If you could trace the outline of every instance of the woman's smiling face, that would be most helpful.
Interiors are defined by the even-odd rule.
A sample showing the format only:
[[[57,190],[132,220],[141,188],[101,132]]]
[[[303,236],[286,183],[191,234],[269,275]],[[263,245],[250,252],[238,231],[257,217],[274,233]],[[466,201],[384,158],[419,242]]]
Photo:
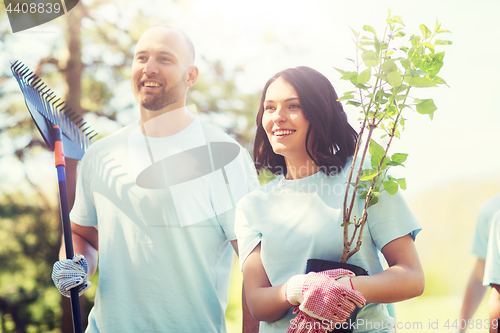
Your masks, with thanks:
[[[262,125],[266,133],[274,152],[289,159],[293,157],[303,157],[307,156],[306,145],[306,138],[309,127],[309,121],[304,117],[298,96],[294,88],[286,81],[280,77],[269,86],[266,92],[264,103],[264,112],[262,118]]]

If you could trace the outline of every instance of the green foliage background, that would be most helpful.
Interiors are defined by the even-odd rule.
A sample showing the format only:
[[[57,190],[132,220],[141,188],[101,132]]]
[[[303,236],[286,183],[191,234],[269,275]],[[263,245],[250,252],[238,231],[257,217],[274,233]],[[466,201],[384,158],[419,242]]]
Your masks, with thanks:
[[[13,162],[13,168],[0,170],[0,181],[10,178],[10,173],[23,174],[23,179],[14,190],[0,189],[0,332],[68,332],[68,306],[53,286],[50,276],[52,265],[57,257],[61,237],[56,185],[42,187],[35,181],[30,167],[54,163],[51,154],[45,150],[7,65],[17,38],[11,34],[2,1],[0,3],[0,158]],[[139,11],[129,20],[123,12],[123,1],[88,0],[76,17],[68,15],[49,24],[59,35],[46,47],[47,51],[30,50],[24,59],[62,99],[76,103],[72,104],[98,131],[101,137],[113,132],[136,115],[129,85],[131,58],[133,46],[144,29],[152,24],[172,20],[176,13],[158,13],[163,17],[150,17]],[[428,322],[429,317],[444,321],[458,315],[463,292],[474,258],[469,253],[475,221],[481,203],[500,189],[500,178],[496,174],[464,182],[441,184],[409,200],[410,206],[424,227],[416,242],[426,275],[426,290],[423,296],[397,305],[398,320]],[[220,125],[247,147],[253,133],[252,128],[259,98],[258,93],[244,93],[238,89],[237,79],[245,69],[244,64],[230,67],[217,60],[202,57],[198,64],[201,70],[200,79],[191,92],[188,104],[195,104],[202,116],[209,118]],[[227,311],[228,331],[234,333],[241,331],[241,274],[235,260],[229,303]],[[127,25],[116,26],[99,17],[98,12],[112,3],[119,20],[128,21]],[[74,94],[74,83],[66,74],[70,70],[77,71],[81,67],[81,94]],[[98,275],[92,279],[94,286],[81,300],[86,313],[91,307]],[[190,0],[160,0],[182,11],[190,5]],[[79,35],[67,28],[67,22],[70,18],[74,23],[81,19],[82,25]],[[484,302],[476,317],[486,319]],[[74,41],[81,41],[76,53]],[[262,179],[263,183],[273,177],[266,175]],[[147,3],[154,8],[156,0]],[[75,64],[68,61],[77,59]]]

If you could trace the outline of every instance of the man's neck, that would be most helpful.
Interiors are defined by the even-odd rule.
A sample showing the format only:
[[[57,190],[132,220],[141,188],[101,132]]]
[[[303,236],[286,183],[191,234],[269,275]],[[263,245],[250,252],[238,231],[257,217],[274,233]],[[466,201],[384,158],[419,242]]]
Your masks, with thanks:
[[[161,111],[152,111],[141,109],[141,118],[140,122],[142,133],[149,137],[161,137],[170,136],[180,132],[191,124],[196,117],[184,106],[175,110]]]

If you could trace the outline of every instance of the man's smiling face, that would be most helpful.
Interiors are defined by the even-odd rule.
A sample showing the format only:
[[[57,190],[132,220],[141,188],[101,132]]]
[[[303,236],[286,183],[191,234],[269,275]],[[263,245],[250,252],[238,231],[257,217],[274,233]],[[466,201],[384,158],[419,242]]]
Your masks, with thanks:
[[[185,41],[180,33],[172,29],[166,27],[158,26],[147,30],[141,37],[136,47],[132,68],[132,89],[136,99],[142,108],[151,111],[158,111],[170,106],[174,109],[180,107],[179,103],[183,104],[184,97],[188,86],[186,85],[188,64]]]

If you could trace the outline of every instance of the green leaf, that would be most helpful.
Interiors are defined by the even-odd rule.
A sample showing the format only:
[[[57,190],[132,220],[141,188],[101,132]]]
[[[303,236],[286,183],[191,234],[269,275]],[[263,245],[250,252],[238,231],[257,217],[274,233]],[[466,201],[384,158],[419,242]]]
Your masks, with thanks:
[[[386,108],[385,113],[387,117],[392,117],[398,113],[398,110],[396,106],[394,105],[390,105],[390,106]],[[383,125],[382,123],[381,125]],[[382,129],[384,129],[383,127]]]
[[[435,76],[431,78],[433,79],[432,80],[436,83],[439,84],[443,84],[447,85],[447,84],[441,77]]]
[[[425,38],[429,38],[432,34],[432,32],[423,24],[420,25],[420,30],[421,30],[424,37]]]
[[[366,181],[371,180],[378,175],[378,172],[371,169],[365,169],[361,174],[360,180],[362,181]]]
[[[387,74],[387,80],[389,84],[393,87],[398,87],[402,84],[401,77],[400,73],[397,71],[393,71]]]
[[[367,67],[373,67],[379,64],[381,59],[380,58],[374,51],[364,51],[361,56],[362,59],[364,63]]]
[[[369,80],[371,76],[371,69],[370,67],[368,68],[359,74],[357,79],[357,83],[362,85],[366,84]]]
[[[394,71],[398,71],[398,68],[394,61],[395,60],[387,60],[381,65],[381,69],[386,73],[388,73]]]
[[[436,32],[439,33],[450,33],[452,32],[446,29],[440,29]]]
[[[370,32],[372,32],[373,34],[377,34],[376,33],[373,27],[372,27],[368,25],[364,25],[363,28],[363,30]]]
[[[413,75],[429,75],[429,73],[419,70],[410,69],[410,74]]]
[[[356,102],[356,101],[349,100],[346,104],[350,105],[354,105],[354,106],[358,107],[362,104],[360,102]]]
[[[337,99],[337,101],[341,101],[350,99],[354,98],[353,93],[355,92],[349,91],[351,92],[346,92],[341,98]]]
[[[428,42],[422,42],[422,46],[423,45],[433,51],[434,51],[435,47],[434,49],[434,45]]]
[[[376,36],[375,34],[374,39],[374,44],[377,55],[379,52],[380,54],[381,46],[380,42]]]
[[[448,40],[441,40],[439,39],[435,41],[435,45],[452,45],[452,42]]]
[[[377,202],[378,204],[378,199],[379,201],[378,197],[374,196],[372,196],[369,203],[368,207],[369,207],[376,204]]]
[[[387,19],[387,23],[389,24],[398,23],[404,26],[404,24],[402,20],[399,16],[392,16]]]
[[[360,199],[366,199],[367,193],[369,193],[365,190],[366,191],[362,191],[359,195]]]
[[[402,131],[404,131],[404,127],[405,129],[404,124],[406,119],[402,118],[401,117],[399,124],[400,122],[401,128],[402,126]]]
[[[417,112],[421,114],[430,114],[434,112],[437,108],[434,103],[432,99],[425,99],[423,100],[418,100],[420,101],[416,106]]]
[[[401,164],[402,163],[406,161],[408,154],[404,153],[394,153],[391,157],[391,159],[393,162]]]
[[[441,23],[440,25],[437,19],[436,20],[435,27],[434,31],[436,32],[440,29],[441,25]]]
[[[406,190],[406,182],[405,178],[399,178],[401,179],[396,179],[396,181],[399,185],[402,190]]]
[[[390,180],[383,182],[384,189],[391,195],[393,195],[397,193],[398,191],[398,183],[394,181]]]
[[[402,37],[406,36],[406,32],[405,34],[403,31],[399,31],[392,37]]]
[[[412,44],[412,46],[417,46],[421,39],[421,37],[420,36],[412,35],[410,38],[410,40]]]
[[[371,156],[371,164],[373,169],[376,170],[379,168],[381,161],[385,154],[385,149],[377,143],[372,139],[370,139],[369,152]]]
[[[425,77],[413,76],[405,76],[404,81],[408,83],[410,85],[414,87],[420,88],[425,87],[436,87],[438,83],[436,83],[430,79]]]
[[[360,36],[359,35],[359,33],[355,31],[351,26],[350,28],[351,30],[356,37]]]

